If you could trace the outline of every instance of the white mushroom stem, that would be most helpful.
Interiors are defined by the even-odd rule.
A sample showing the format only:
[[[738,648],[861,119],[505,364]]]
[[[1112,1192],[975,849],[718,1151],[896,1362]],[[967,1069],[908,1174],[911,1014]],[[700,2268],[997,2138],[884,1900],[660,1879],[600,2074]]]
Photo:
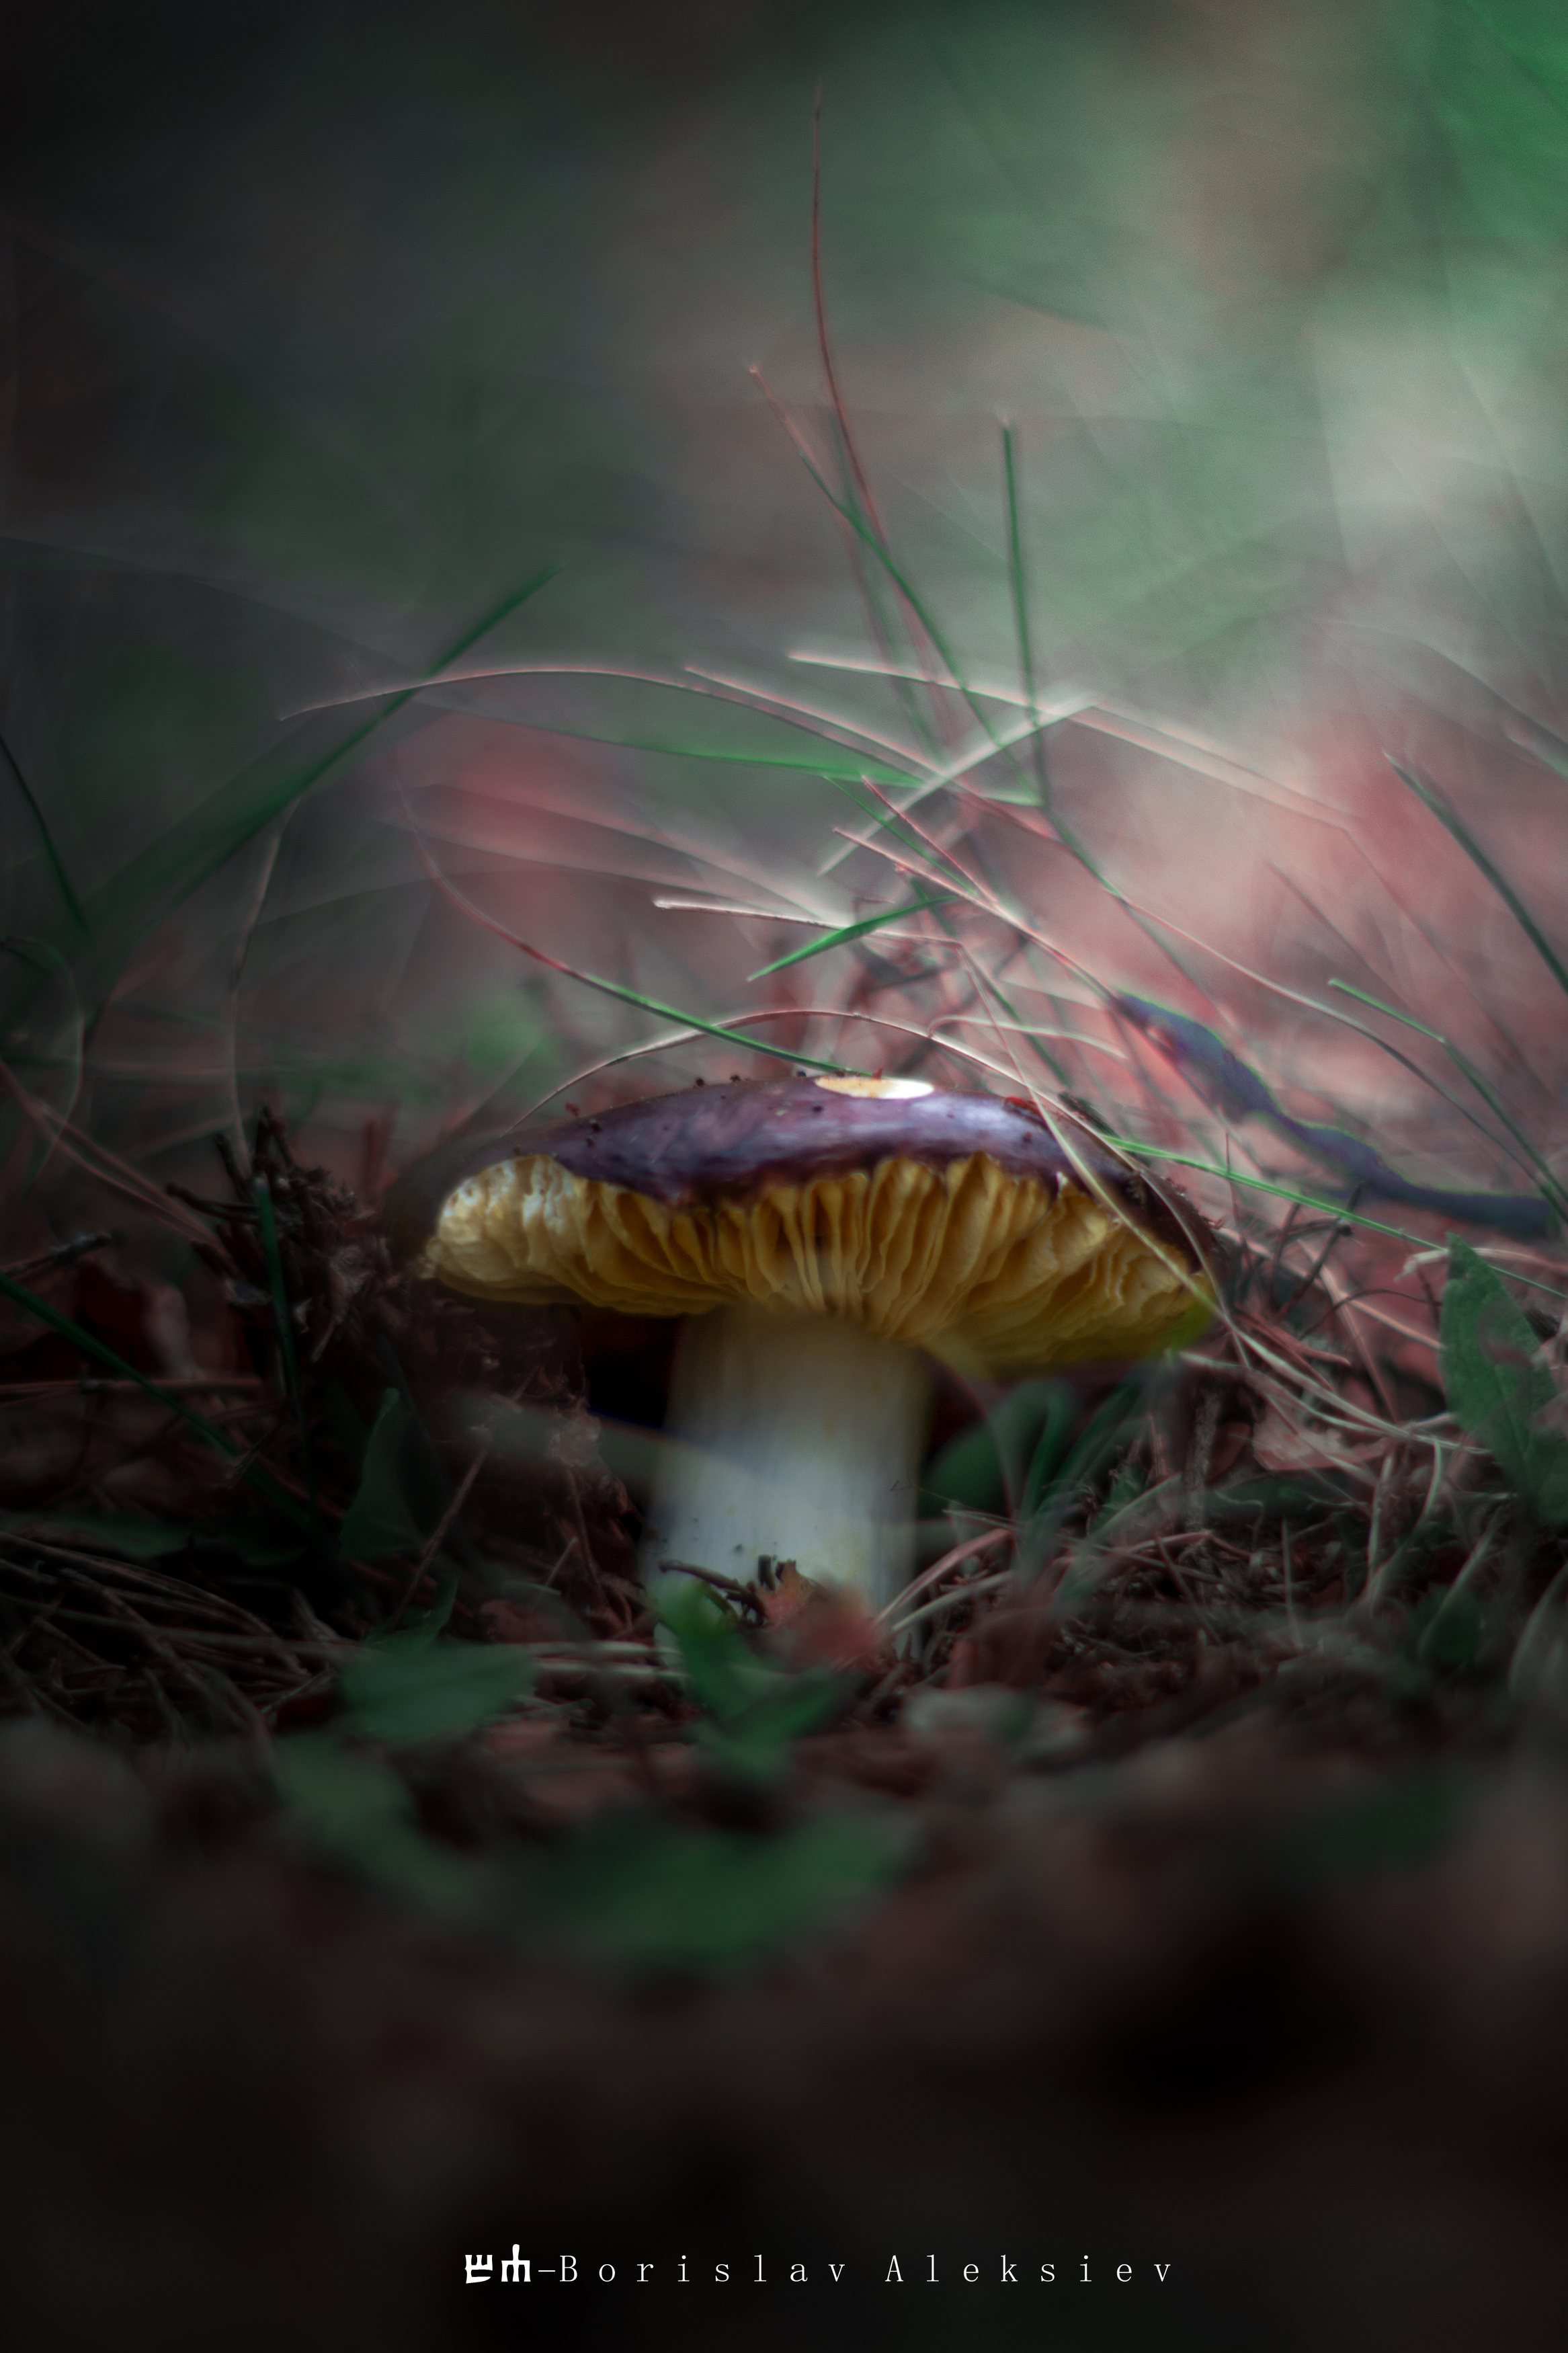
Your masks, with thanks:
[[[668,1559],[751,1581],[762,1556],[795,1561],[802,1575],[850,1587],[878,1610],[908,1582],[913,1562],[918,1474],[929,1416],[931,1377],[919,1353],[830,1315],[783,1314],[736,1304],[689,1320],[681,1338],[643,1550],[644,1576],[656,1593],[672,1583],[658,1567]]]

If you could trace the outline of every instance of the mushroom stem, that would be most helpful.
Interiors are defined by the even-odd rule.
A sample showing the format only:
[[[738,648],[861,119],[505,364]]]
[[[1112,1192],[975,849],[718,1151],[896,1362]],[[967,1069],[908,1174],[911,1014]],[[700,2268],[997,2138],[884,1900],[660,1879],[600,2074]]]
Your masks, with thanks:
[[[801,1574],[850,1587],[877,1610],[907,1583],[912,1566],[918,1473],[930,1409],[930,1376],[919,1353],[839,1317],[780,1314],[738,1303],[690,1319],[682,1333],[643,1550],[643,1573],[657,1592],[658,1563],[671,1559],[750,1580],[762,1556],[795,1561]]]

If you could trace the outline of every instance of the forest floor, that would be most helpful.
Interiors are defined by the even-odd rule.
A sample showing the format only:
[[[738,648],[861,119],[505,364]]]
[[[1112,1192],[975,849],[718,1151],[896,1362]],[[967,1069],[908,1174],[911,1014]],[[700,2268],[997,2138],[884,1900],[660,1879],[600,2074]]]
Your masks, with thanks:
[[[7,2340],[19,2346],[367,2344],[436,2348],[510,2339],[946,2344],[1372,2348],[1545,2345],[1565,2316],[1559,2224],[1568,2172],[1568,1654],[1556,1321],[1462,1247],[1400,1281],[1399,1252],[1334,1226],[1231,1233],[1226,1319],[1155,1383],[1089,1377],[1028,1512],[956,1508],[919,1590],[880,1621],[792,1574],[650,1609],[608,1414],[659,1370],[636,1331],[460,1303],[396,1274],[371,1216],[262,1123],[254,1167],[180,1203],[211,1280],[178,1302],[104,1236],[12,1262],[0,1375],[0,1977],[13,2042],[3,2109]]]

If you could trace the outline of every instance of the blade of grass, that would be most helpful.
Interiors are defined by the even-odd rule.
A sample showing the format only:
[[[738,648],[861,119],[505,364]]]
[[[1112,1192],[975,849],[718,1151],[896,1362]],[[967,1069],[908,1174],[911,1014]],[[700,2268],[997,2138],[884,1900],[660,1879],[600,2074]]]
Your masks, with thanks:
[[[1436,1092],[1461,1118],[1485,1138],[1491,1147],[1507,1150],[1470,1107],[1404,1051],[1364,1024],[1349,1022],[1353,1031],[1373,1044],[1426,1087]],[[1270,869],[1315,919],[1353,956],[1359,954],[1355,946],[1292,876],[1270,860]],[[1345,1019],[1331,1008],[1321,1008],[1332,1018]],[[1509,1155],[1522,1166],[1533,1164],[1521,1160],[1517,1151]],[[1436,945],[1424,931],[1430,945]]]
[[[1201,985],[1162,932],[1181,929],[1146,913],[1096,862],[1075,832],[1054,810],[1039,812],[1057,840],[1121,909],[1188,985],[1203,995]],[[898,812],[931,851],[960,872],[986,911],[1079,972],[1110,1006],[1113,993],[1092,973],[1046,939],[1019,911],[1004,903],[995,890],[981,886],[951,853],[915,826],[907,813],[931,786],[929,782],[909,797]],[[823,861],[817,871],[826,877],[847,853],[841,850]],[[868,775],[859,781],[889,808],[891,805]],[[877,849],[875,841],[851,835],[845,837],[851,847]],[[956,768],[951,777],[941,781],[960,781],[962,771]],[[1026,726],[1018,730],[1017,741],[1029,732]]]
[[[1565,995],[1568,995],[1568,972],[1516,891],[1474,838],[1458,816],[1430,784],[1390,755],[1386,755],[1393,769],[1405,786],[1441,823],[1492,887],[1520,925]]]
[[[152,846],[130,869],[92,897],[89,916],[98,929],[172,886],[176,907],[196,892],[242,848],[354,754],[421,691],[422,681],[393,693],[382,707],[342,740],[297,771],[260,789],[246,806],[205,825],[195,845],[179,838]],[[555,564],[540,572],[482,617],[432,667],[432,674],[448,667],[554,577],[562,567]]]
[[[814,91],[811,234],[811,261],[814,314],[819,356],[847,470],[859,505],[879,542],[885,542],[886,536],[867,474],[860,459],[846,406],[839,388],[828,328],[822,265],[821,224],[821,121],[823,88],[819,79]]]
[[[879,805],[880,821],[892,828],[897,818],[914,838],[921,854],[943,860],[969,888],[952,895],[962,897],[1011,926],[1025,938],[1047,945],[1032,926],[1002,905],[994,889],[973,877],[959,860],[905,812],[892,812],[886,797],[868,777],[861,780]],[[1071,1123],[1063,1125],[1050,1102],[1032,1095],[1036,1109],[1083,1187],[1114,1217],[1122,1215],[1101,1176],[1085,1159]],[[1191,1269],[1161,1243],[1152,1245],[1171,1273],[1195,1292],[1196,1280]],[[1068,1074],[1046,1049],[1036,1043],[1037,1054],[1064,1086]],[[975,965],[970,961],[971,976],[982,1004],[985,994]],[[1094,987],[1110,1000],[1110,993],[1087,968],[1079,967]],[[946,914],[939,913],[935,921],[951,934],[952,925]],[[1187,1234],[1200,1264],[1205,1254],[1192,1233]],[[941,888],[937,878],[923,874],[919,877],[932,888]],[[1016,1022],[1016,1011],[1005,997],[1000,1000]],[[1181,1224],[1181,1212],[1174,1203],[1167,1202]],[[1009,1075],[1022,1084],[1016,1064]]]
[[[839,1064],[816,1059],[733,1029],[657,1000],[634,988],[578,969],[528,943],[469,901],[438,869],[404,798],[405,815],[420,857],[433,882],[448,900],[490,933],[542,965],[597,992],[664,1019],[676,1021],[688,1030],[719,1037],[731,1044],[741,1044],[767,1056],[836,1075],[842,1070]]]
[[[812,1004],[763,1008],[730,1018],[731,1026],[715,1025],[720,1034],[731,1042],[737,1042],[734,1026],[743,1022],[816,1020],[858,1024],[915,1040],[951,1059],[967,1073],[980,1073],[1011,1082],[1013,1071],[974,1050],[936,1037],[932,1029],[860,1010],[847,1013],[842,1005]],[[520,1127],[559,1096],[571,1094],[580,1084],[609,1069],[664,1052],[690,1039],[689,1025],[659,1038],[641,1041],[613,1055],[601,1057],[558,1082],[511,1121],[510,1127]],[[943,1017],[975,1020],[992,1026],[984,1015]],[[797,1053],[789,1058],[798,1065],[805,1059]]]
[[[814,94],[811,267],[815,322],[818,349],[837,447],[850,498],[857,501],[878,543],[886,547],[887,537],[838,383],[828,327],[822,261],[821,213],[821,118],[823,90],[819,80]],[[846,546],[876,642],[890,663],[892,648],[890,626],[883,610],[877,576],[865,564],[856,536],[846,528]],[[900,682],[894,686],[894,698],[919,739],[933,751],[938,738],[914,696]],[[917,659],[923,654],[907,613],[903,624]],[[921,681],[930,691],[931,678],[922,664]]]
[[[1370,1217],[1342,1203],[1310,1194],[1296,1188],[1131,1137],[1107,1133],[1100,1140],[1133,1156],[1179,1166],[1296,1204],[1300,1207],[1408,1242],[1419,1251],[1432,1248],[1429,1240]],[[1557,1295],[1552,1284],[1520,1275],[1513,1278]]]
[[[894,805],[866,774],[857,780],[874,798],[871,806],[862,799],[853,785],[842,785],[839,788],[865,816],[871,818],[879,828],[891,833],[897,845],[908,856],[938,860],[954,871],[964,887],[964,892],[950,895],[967,896],[984,906],[988,897],[981,881],[965,869],[956,856],[918,828],[902,808]],[[882,844],[851,836],[854,846],[877,849],[882,855],[889,855]],[[940,889],[940,885],[928,876],[928,888]]]
[[[920,668],[907,674],[893,661],[891,628],[883,606],[885,537],[864,477],[857,485],[858,459],[847,414],[838,395],[822,301],[816,208],[820,178],[814,171],[814,280],[820,348],[840,461],[848,482],[848,498],[834,504],[849,564],[899,710],[928,754],[936,754],[939,736],[907,683],[912,678],[931,691],[932,682],[915,626],[916,617],[904,599],[903,628]],[[757,366],[749,370],[779,425],[820,488],[832,499],[802,433]],[[900,600],[897,580],[892,583],[895,605]],[[879,562],[867,565],[868,548]]]
[[[1050,811],[1052,797],[1045,759],[1043,735],[1037,703],[1020,520],[1015,426],[1005,419],[1001,426],[1008,542],[1008,565],[1016,630],[1026,712],[1030,722],[1030,749],[1038,798],[1042,808]]]
[[[914,839],[917,855],[942,860],[957,873],[967,889],[953,893],[1010,925],[1025,938],[1050,946],[1032,926],[1001,904],[994,890],[970,873],[960,860],[903,811],[893,811],[886,796],[867,777],[861,781],[879,804],[878,821],[896,833],[900,822]],[[1102,1177],[1085,1159],[1071,1124],[1062,1124],[1049,1102],[1034,1096],[1035,1106],[1085,1189],[1114,1216],[1121,1215]],[[1158,1244],[1153,1245],[1171,1272],[1190,1288],[1197,1282],[1192,1269]],[[1068,1075],[1044,1048],[1037,1045],[1037,1054],[1064,1085]],[[1109,1000],[1110,993],[1086,967],[1076,967]],[[917,876],[934,891],[942,889],[942,879],[916,871]],[[935,920],[951,934],[951,924],[946,915],[939,913]],[[894,862],[908,870],[910,846],[904,844],[905,859]],[[970,969],[982,1002],[984,997],[972,963]],[[1203,1252],[1190,1233],[1188,1237],[1201,1263]],[[1003,998],[1005,1009],[1016,1021],[1015,1009]],[[1167,1203],[1181,1223],[1181,1213],[1173,1203]],[[1167,947],[1161,944],[1166,955],[1179,964]],[[1018,1081],[1016,1064],[1008,1077]],[[878,848],[873,839],[860,845]],[[1052,946],[1052,954],[1063,954]]]
[[[1480,1125],[1458,1100],[1427,1073],[1403,1055],[1377,1032],[1342,1010],[1289,986],[1244,963],[1164,915],[1151,916],[1151,922],[1187,941],[1221,964],[1270,993],[1349,1029],[1399,1060],[1472,1124]],[[1524,1137],[1523,1144],[1528,1164],[1534,1166],[1534,1149]],[[1085,975],[1097,989],[1102,987],[1091,975]],[[1111,993],[1103,992],[1109,1004]],[[1496,1145],[1496,1137],[1488,1138]]]
[[[313,1457],[293,1335],[293,1324],[286,1287],[273,1201],[269,1184],[264,1176],[257,1176],[253,1187],[284,1376],[296,1419],[311,1518],[320,1524],[320,1506]]]
[[[291,708],[282,714],[286,719],[351,707],[393,696],[411,697],[447,686],[531,678],[605,680],[623,684],[646,686],[757,712],[852,752],[862,764],[880,758],[918,782],[929,765],[920,753],[841,718],[692,664],[682,675],[595,662],[506,663],[454,673],[447,664],[444,673],[355,690]],[[642,746],[637,741],[501,716],[510,723],[638,748],[748,762],[750,755],[740,752],[703,753],[658,738]],[[820,763],[810,759],[800,764],[806,772],[818,772]]]
[[[564,726],[554,721],[536,721],[506,712],[504,719],[508,725],[578,741],[689,760],[785,771],[823,777],[829,781],[856,777],[863,771],[864,761],[839,766],[820,758],[794,757],[727,748],[706,747],[662,738],[628,737],[584,728]],[[884,782],[904,784],[908,774],[889,765]],[[761,699],[746,707],[763,708]]]
[[[837,495],[802,439],[792,428],[790,438],[802,462],[819,491],[881,566],[948,672],[947,680],[933,682],[949,686],[962,697],[995,754],[1005,751],[978,698],[967,684],[964,674],[942,632],[905,571],[900,566],[884,543],[854,504]],[[760,369],[753,365],[750,371],[777,417],[788,426],[783,406],[773,393]]]
[[[986,999],[993,997],[1006,1015],[1009,1029],[1026,1039],[1036,1058],[1054,1078],[1058,1091],[1068,1091],[1071,1074],[1044,1043],[1042,1033],[1022,1020],[1016,1006],[998,983],[956,935],[950,922],[939,913],[936,919],[959,950],[986,1024],[1013,1066],[1013,1082],[1021,1088],[1027,1085],[1007,1042],[1007,1032]]]
[[[968,890],[943,894],[948,902],[957,897],[1031,936],[1027,930],[998,899],[995,892],[966,869],[902,807],[898,808],[868,776],[860,780],[878,803],[878,821],[896,833],[900,824],[922,856],[944,860],[962,879]],[[1048,1070],[1059,1088],[1067,1088],[1070,1075],[1033,1030],[1021,1021],[1016,1008],[997,982],[984,975],[955,932],[952,920],[945,913],[937,912],[935,921],[965,960],[978,1000],[984,1008],[987,990],[997,998],[1013,1025],[1028,1038],[1037,1059]],[[1021,1085],[1021,1075],[1015,1070],[1011,1076]],[[844,788],[851,798],[857,797],[848,787]]]
[[[1485,1078],[1445,1034],[1335,976],[1326,984],[1436,1042],[1507,1129],[1542,1180],[1543,1187],[1561,1216],[1568,1212],[1568,1193],[1525,1131],[1520,1127]]]
[[[992,754],[1003,756],[1021,782],[1024,773],[1001,735],[994,729],[979,696],[971,688],[943,636],[910,580],[889,553],[846,503],[837,499],[804,445],[796,438],[797,453],[822,493],[868,545],[888,571],[947,669],[952,685],[960,693],[991,747]],[[1076,834],[1052,808],[1048,819],[1063,845],[1105,892],[1133,915],[1142,929],[1149,926],[1123,892],[1102,871]],[[780,407],[756,367],[751,371],[776,410]],[[1150,934],[1164,954],[1181,969],[1168,944]],[[1037,737],[1038,728],[1032,719],[1022,733]]]
[[[950,786],[960,786],[977,795],[986,807],[1007,807],[1013,805],[1006,796],[984,792],[965,782],[969,771],[991,755],[988,751],[972,746],[963,754],[910,779],[892,780],[906,795],[900,807],[911,810],[933,794]],[[816,871],[821,878],[829,876],[858,845],[851,839],[825,855]],[[1004,732],[999,739],[1004,751],[1026,741],[1034,731],[1034,723],[1025,721]],[[1041,729],[1055,725],[1067,714],[1066,711],[1047,712],[1037,723]],[[1034,787],[1026,780],[1021,801],[1033,812],[1037,808]],[[869,776],[869,765],[857,772],[862,779]],[[1057,832],[1055,816],[1046,818],[1053,832]],[[888,785],[887,777],[875,780]]]
[[[910,903],[851,923],[831,932],[827,936],[790,953],[747,976],[753,982],[867,935],[885,926],[946,903],[942,896],[916,894]]]
[[[819,736],[823,741],[838,742],[850,750],[864,744],[900,771],[891,781],[919,785],[930,770],[934,744],[929,754],[899,743],[896,738],[863,725],[855,725],[841,716],[742,679],[693,663],[687,666],[688,679],[700,681],[702,686],[720,690],[721,698]]]

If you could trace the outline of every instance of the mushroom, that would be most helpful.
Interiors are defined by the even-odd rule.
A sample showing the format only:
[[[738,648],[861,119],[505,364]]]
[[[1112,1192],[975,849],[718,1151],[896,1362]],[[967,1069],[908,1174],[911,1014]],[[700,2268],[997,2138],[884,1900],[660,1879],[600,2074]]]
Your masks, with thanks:
[[[645,1575],[668,1561],[749,1577],[762,1557],[794,1560],[803,1574],[856,1588],[874,1608],[892,1599],[913,1566],[913,1501],[929,1410],[929,1356],[971,1377],[1006,1382],[1082,1361],[1144,1357],[1194,1338],[1211,1315],[1214,1293],[1194,1216],[1179,1217],[1079,1121],[1054,1110],[1048,1125],[1030,1102],[943,1091],[917,1080],[798,1076],[788,1081],[698,1085],[552,1127],[521,1145],[500,1137],[471,1138],[410,1170],[393,1190],[386,1217],[395,1250],[421,1274],[485,1301],[585,1304],[684,1321],[645,1543]]]

